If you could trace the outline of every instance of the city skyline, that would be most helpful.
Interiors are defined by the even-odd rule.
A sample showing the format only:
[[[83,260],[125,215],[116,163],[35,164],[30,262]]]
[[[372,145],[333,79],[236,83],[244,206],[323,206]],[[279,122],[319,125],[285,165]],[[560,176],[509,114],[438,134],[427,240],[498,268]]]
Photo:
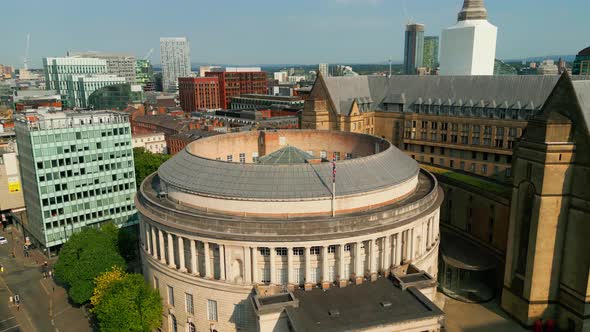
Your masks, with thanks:
[[[322,62],[337,63],[380,63],[390,58],[399,63],[403,58],[404,25],[409,22],[426,24],[426,35],[439,36],[443,28],[456,23],[456,15],[463,2],[459,0],[425,0],[421,1],[393,0],[323,0],[316,3],[308,0],[296,3],[277,3],[267,0],[246,3],[217,3],[197,4],[186,1],[172,1],[164,9],[158,1],[146,1],[140,6],[129,3],[121,3],[111,6],[112,0],[104,0],[102,8],[93,8],[93,15],[88,17],[85,5],[66,0],[59,0],[50,8],[38,2],[25,6],[21,3],[5,3],[5,11],[11,13],[26,13],[27,20],[25,25],[22,15],[7,15],[0,24],[3,31],[9,31],[3,39],[10,47],[5,49],[0,62],[22,68],[27,33],[32,34],[29,61],[31,68],[41,68],[41,58],[45,56],[63,56],[68,51],[97,51],[134,54],[140,59],[152,48],[156,49],[151,59],[153,63],[159,63],[159,37],[187,37],[193,45],[191,63],[261,64],[282,64],[286,63],[315,64]],[[590,27],[583,15],[590,4],[580,0],[570,0],[566,6],[557,7],[548,1],[523,0],[518,2],[502,1],[486,2],[490,22],[499,27],[497,59],[515,59],[556,54],[575,54],[584,47],[572,31],[582,31]],[[306,38],[304,47],[292,42],[277,48],[268,47],[264,53],[258,52],[271,40],[297,40],[306,35],[313,35],[314,39]],[[46,18],[51,15],[68,17],[67,23],[46,24]],[[552,16],[555,24],[546,24],[547,18]],[[224,29],[210,29],[221,22]],[[128,16],[135,16],[138,20],[130,20]],[[110,9],[119,8],[116,13]]]

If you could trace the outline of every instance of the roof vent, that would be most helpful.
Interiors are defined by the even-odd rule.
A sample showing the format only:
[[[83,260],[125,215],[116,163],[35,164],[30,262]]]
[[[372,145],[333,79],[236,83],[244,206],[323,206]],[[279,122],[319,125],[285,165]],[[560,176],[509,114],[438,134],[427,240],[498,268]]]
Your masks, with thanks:
[[[336,317],[337,317],[341,314],[340,313],[338,309],[332,309],[328,311],[329,316]]]
[[[384,302],[380,302],[381,306],[385,308],[391,307],[392,305],[392,303],[388,301],[382,301]]]

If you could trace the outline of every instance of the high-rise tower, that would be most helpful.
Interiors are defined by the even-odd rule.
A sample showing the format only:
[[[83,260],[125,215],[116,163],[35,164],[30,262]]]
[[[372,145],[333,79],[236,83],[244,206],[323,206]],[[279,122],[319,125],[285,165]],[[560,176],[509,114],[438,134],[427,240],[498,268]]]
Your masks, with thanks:
[[[161,61],[163,76],[163,87],[164,91],[178,91],[178,77],[189,77],[191,73],[190,54],[190,47],[187,38],[182,37],[180,38],[160,38],[161,56]]]
[[[489,23],[487,19],[487,11],[482,0],[464,0],[463,7],[458,16],[458,22],[453,26],[442,31],[440,75],[493,75],[495,58],[497,33],[497,27]]]
[[[417,69],[422,66],[423,62],[424,42],[424,33],[425,27],[421,24],[408,24],[406,27],[405,38],[404,61],[404,74],[408,75],[412,75],[417,73]]]

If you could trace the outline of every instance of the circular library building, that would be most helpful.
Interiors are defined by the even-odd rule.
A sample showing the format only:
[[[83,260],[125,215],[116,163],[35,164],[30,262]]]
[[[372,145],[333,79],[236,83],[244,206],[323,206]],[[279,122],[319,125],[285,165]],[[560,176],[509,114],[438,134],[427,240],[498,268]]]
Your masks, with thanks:
[[[135,203],[140,216],[143,271],[149,283],[159,290],[165,306],[163,330],[168,331],[218,331],[257,330],[257,316],[250,299],[254,289],[306,289],[344,287],[370,281],[404,269],[411,264],[436,278],[439,242],[439,210],[443,196],[434,176],[420,168],[416,162],[385,140],[374,136],[344,132],[305,130],[278,130],[245,132],[213,136],[195,141],[162,165],[157,172],[145,179],[138,191]]]

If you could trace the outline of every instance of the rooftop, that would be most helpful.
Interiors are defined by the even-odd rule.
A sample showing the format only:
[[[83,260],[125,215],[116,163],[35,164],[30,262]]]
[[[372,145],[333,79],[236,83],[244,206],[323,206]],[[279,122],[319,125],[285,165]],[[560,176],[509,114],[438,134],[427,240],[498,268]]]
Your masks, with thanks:
[[[478,107],[507,108],[513,109],[540,110],[558,81],[559,76],[526,75],[516,76],[439,76],[395,75],[389,78],[384,76],[365,76],[331,77],[323,78],[336,112],[347,116],[351,112],[353,101],[367,106],[361,111],[388,111],[387,104],[400,104],[405,105],[405,111],[409,111],[409,106],[416,104],[426,105],[457,106],[469,105]],[[575,76],[571,78],[576,81],[587,77]]]
[[[294,331],[320,331],[325,332],[359,330],[378,326],[398,324],[411,321],[434,318],[442,318],[444,313],[419,291],[413,287],[402,290],[387,278],[380,278],[375,281],[342,288],[333,288],[328,291],[317,289],[309,291],[297,290],[293,293],[298,302],[298,307],[286,307],[287,314]]]
[[[287,146],[269,154],[259,158],[259,163],[264,164],[290,164],[305,163],[309,160],[314,159],[313,156],[293,146]]]
[[[265,163],[238,163],[238,154],[243,152],[249,159],[251,149],[260,150],[256,145],[259,140],[264,141],[267,155],[281,148],[281,143],[290,144],[304,150],[315,150],[319,156],[319,150],[325,150],[330,154],[334,151],[350,152],[354,159],[336,161],[337,172],[336,191],[338,197],[377,191],[399,185],[416,177],[419,172],[419,166],[414,160],[388,142],[372,136],[340,132],[328,132],[305,130],[279,130],[271,132],[246,132],[214,136],[191,143],[187,147],[161,166],[158,173],[163,181],[185,191],[221,197],[231,197],[249,199],[308,199],[332,196],[331,185],[326,185],[332,181],[332,165],[328,163],[269,164]],[[231,154],[235,155],[233,163],[214,159]],[[269,160],[279,160],[281,156],[275,155]],[[374,152],[375,146],[379,147],[381,151]]]

